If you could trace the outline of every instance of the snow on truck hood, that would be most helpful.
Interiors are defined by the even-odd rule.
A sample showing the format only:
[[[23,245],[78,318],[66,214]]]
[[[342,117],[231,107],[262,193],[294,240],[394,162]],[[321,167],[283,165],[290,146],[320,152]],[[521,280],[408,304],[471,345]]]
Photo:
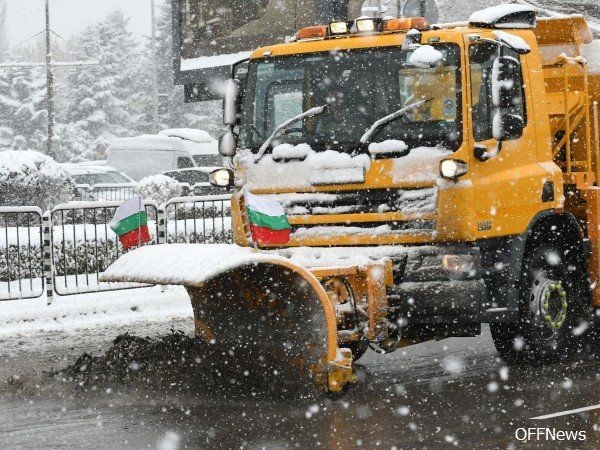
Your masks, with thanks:
[[[328,184],[353,184],[364,183],[366,176],[373,162],[368,154],[363,154],[352,157],[348,154],[330,150],[317,153],[306,144],[295,145],[281,144],[273,149],[272,154],[266,154],[256,162],[256,155],[248,150],[241,150],[236,157],[245,174],[245,185],[251,189],[299,189]],[[410,150],[407,155],[391,159],[393,160],[392,178],[395,183],[410,182],[435,183],[439,178],[439,162],[453,153],[449,150],[436,147],[418,147]],[[400,140],[372,144],[369,148],[372,155],[392,150],[404,151],[406,147]]]

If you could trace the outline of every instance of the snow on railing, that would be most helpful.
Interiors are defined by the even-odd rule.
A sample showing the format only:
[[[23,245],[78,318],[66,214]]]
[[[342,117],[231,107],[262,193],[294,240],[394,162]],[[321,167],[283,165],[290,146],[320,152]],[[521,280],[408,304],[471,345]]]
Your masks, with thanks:
[[[42,297],[46,288],[49,304],[54,294],[67,295],[134,288],[146,286],[134,283],[105,283],[98,281],[104,270],[124,253],[116,235],[109,227],[109,223],[121,201],[74,201],[58,205],[43,215],[41,208],[24,206],[16,207],[0,207],[0,300]],[[154,201],[144,201],[148,217],[148,225],[154,240],[147,245],[178,242],[193,243],[231,243],[230,195],[196,196],[174,198],[160,206]]]
[[[137,184],[133,183],[126,184],[112,183],[105,183],[96,185],[82,184],[75,185],[75,201],[125,201],[137,195]],[[201,182],[199,183],[178,183],[181,189],[181,193],[185,196],[214,195],[223,189],[214,187],[207,182]]]
[[[0,207],[0,301],[5,300],[32,298],[40,297],[44,291],[42,210],[38,207],[32,206],[13,206],[9,207]]]

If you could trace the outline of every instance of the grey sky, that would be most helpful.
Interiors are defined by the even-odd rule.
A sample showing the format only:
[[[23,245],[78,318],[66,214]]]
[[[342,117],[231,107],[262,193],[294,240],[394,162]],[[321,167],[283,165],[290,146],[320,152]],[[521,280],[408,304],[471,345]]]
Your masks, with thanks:
[[[66,38],[70,37],[86,26],[96,21],[115,9],[122,9],[130,18],[130,28],[137,35],[150,34],[150,0],[50,0],[52,27],[56,33]],[[6,0],[8,4],[8,35],[11,45],[15,45],[44,29],[44,0]],[[157,0],[157,5],[163,0]]]

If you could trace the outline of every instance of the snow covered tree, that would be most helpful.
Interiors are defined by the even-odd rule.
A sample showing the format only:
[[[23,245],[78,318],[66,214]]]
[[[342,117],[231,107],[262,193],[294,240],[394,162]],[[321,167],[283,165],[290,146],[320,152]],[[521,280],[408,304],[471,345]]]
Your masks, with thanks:
[[[7,21],[7,11],[8,4],[7,0],[0,0],[0,62],[4,61],[9,44],[8,40],[7,27],[6,21]]]
[[[146,177],[139,181],[136,188],[137,193],[143,198],[153,200],[160,204],[161,204],[172,198],[182,196],[182,186],[174,179],[165,175],[159,174],[147,177]]]
[[[135,74],[132,65],[138,45],[128,29],[128,19],[122,11],[117,10],[111,13],[102,21],[87,28],[72,43],[72,56],[78,60],[97,60],[100,65],[80,67],[68,76],[69,88],[68,96],[69,108],[65,115],[66,120],[88,133],[94,139],[108,139],[112,137],[130,135],[135,118],[129,101],[132,94],[133,78]]]
[[[45,76],[43,70],[28,68],[12,67],[10,68],[0,68],[0,142],[5,148],[16,149],[31,149],[43,151],[46,140],[46,128],[47,122]]]
[[[57,204],[65,202],[71,199],[74,191],[74,184],[70,176],[51,158],[40,153],[28,150],[7,150],[0,147],[0,159],[0,205],[9,206],[16,206],[29,205],[38,206],[44,210]]]

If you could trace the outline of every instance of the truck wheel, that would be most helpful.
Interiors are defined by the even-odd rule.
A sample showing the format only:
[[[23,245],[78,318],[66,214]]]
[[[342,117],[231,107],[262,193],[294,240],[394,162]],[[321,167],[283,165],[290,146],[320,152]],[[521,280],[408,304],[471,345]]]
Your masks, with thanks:
[[[524,261],[520,301],[520,319],[518,323],[492,323],[490,328],[495,345],[502,358],[509,364],[529,363],[534,364],[549,364],[581,350],[590,318],[590,293],[587,281],[587,268],[575,251],[564,252],[558,245],[543,245],[533,248],[526,256]]]

